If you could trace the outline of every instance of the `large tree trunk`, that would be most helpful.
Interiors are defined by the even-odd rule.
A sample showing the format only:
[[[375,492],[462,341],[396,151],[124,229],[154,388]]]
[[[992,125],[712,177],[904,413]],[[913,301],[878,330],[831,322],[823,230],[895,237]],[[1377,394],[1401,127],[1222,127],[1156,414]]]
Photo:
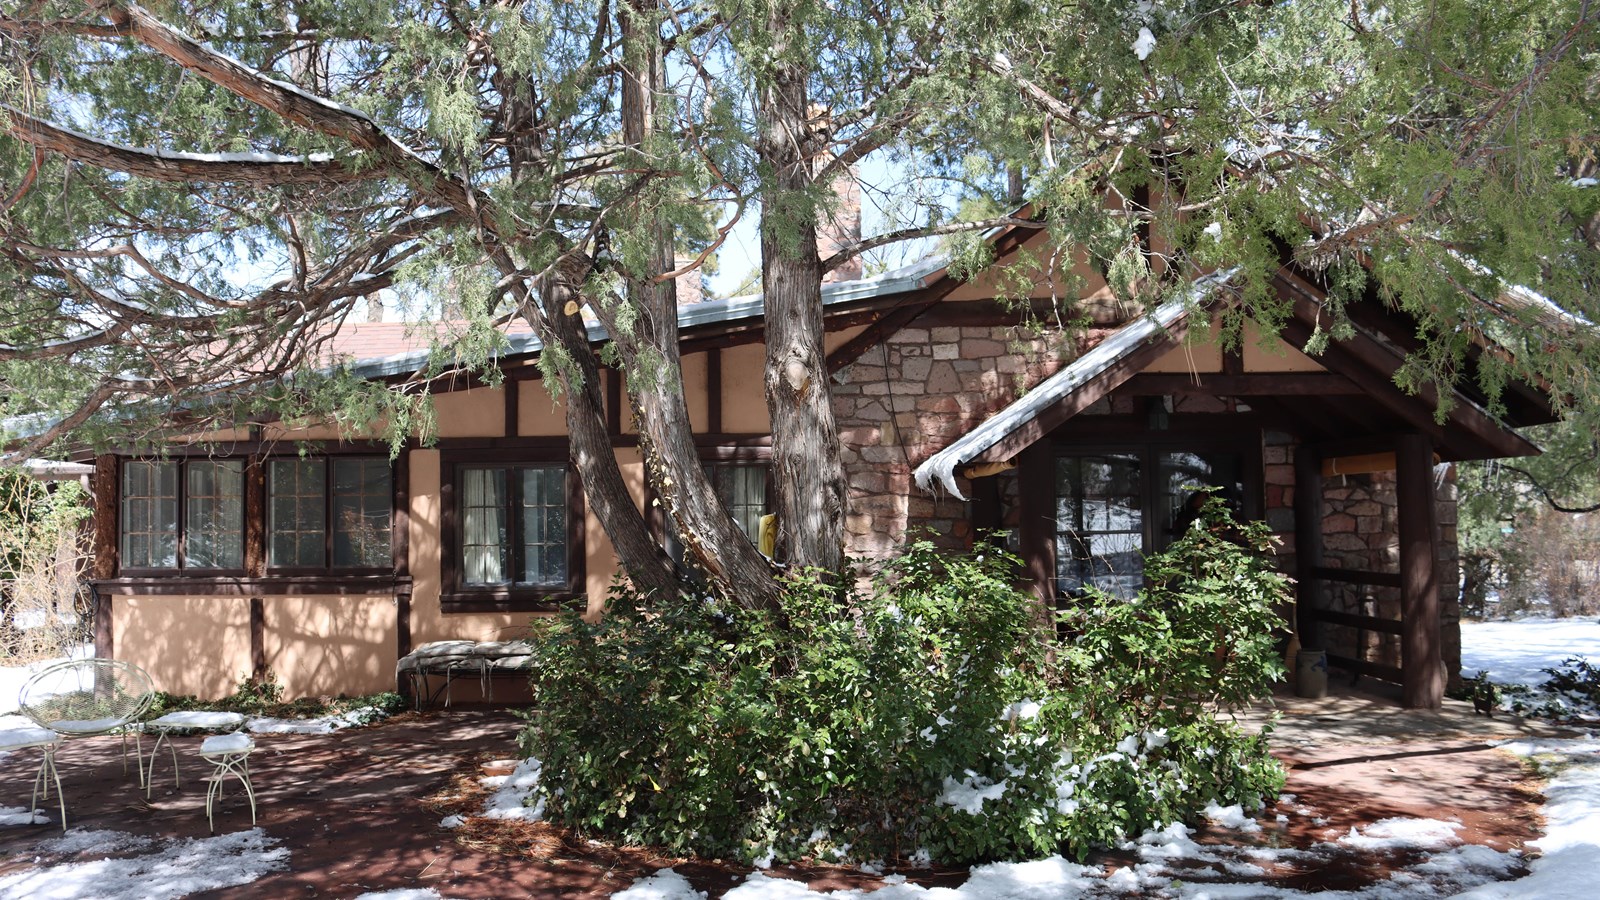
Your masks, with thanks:
[[[776,64],[768,82],[759,88],[759,153],[770,180],[764,187],[761,234],[766,340],[765,390],[771,421],[774,481],[781,541],[789,563],[837,572],[843,568],[843,523],[846,489],[825,361],[821,287],[822,272],[817,247],[815,199],[810,192],[814,174],[807,123],[807,66],[786,48],[787,38],[796,26],[780,3],[769,18]]]
[[[648,594],[676,592],[680,587],[674,564],[651,533],[643,515],[635,505],[620,472],[605,422],[597,362],[580,317],[566,314],[566,305],[578,295],[565,278],[552,277],[538,287],[545,308],[541,311],[524,300],[523,313],[544,339],[561,348],[571,368],[558,374],[564,390],[571,462],[581,476],[585,497],[612,544],[621,565],[637,588]]]
[[[728,515],[699,461],[683,393],[675,285],[670,279],[657,283],[653,276],[673,269],[674,243],[670,225],[645,202],[650,250],[646,271],[628,273],[631,299],[641,308],[633,341],[617,341],[630,374],[628,392],[638,418],[641,447],[660,500],[687,553],[718,592],[749,608],[773,608],[780,597],[771,566]],[[625,143],[643,150],[656,124],[655,96],[661,80],[661,59],[650,0],[636,0],[617,18],[625,44],[621,110]],[[621,334],[612,311],[599,303],[599,314],[614,339]]]
[[[568,366],[555,372],[564,392],[570,459],[580,476],[588,506],[609,538],[622,568],[638,589],[646,594],[672,593],[682,588],[674,564],[649,529],[646,518],[635,505],[617,463],[606,421],[597,359],[580,315],[568,313],[568,304],[581,301],[579,283],[589,267],[575,262],[561,268],[518,297],[519,310],[547,346],[560,348]],[[508,120],[522,124],[521,137],[510,146],[513,180],[530,171],[536,179],[542,172],[543,152],[537,138],[537,111],[524,86],[503,78],[500,83]],[[498,257],[504,274],[517,271],[507,252]]]

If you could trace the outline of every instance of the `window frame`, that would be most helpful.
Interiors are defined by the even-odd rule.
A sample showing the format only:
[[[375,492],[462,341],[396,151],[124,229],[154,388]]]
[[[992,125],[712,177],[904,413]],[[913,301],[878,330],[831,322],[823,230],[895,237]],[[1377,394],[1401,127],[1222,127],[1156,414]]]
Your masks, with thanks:
[[[1180,453],[1215,454],[1227,453],[1237,455],[1240,461],[1239,477],[1243,487],[1240,515],[1249,520],[1264,516],[1264,464],[1261,431],[1248,428],[1245,433],[1233,438],[1182,434],[1103,439],[1090,441],[1051,441],[1049,457],[1051,476],[1048,527],[1048,582],[1050,594],[1058,604],[1074,596],[1061,590],[1056,545],[1059,523],[1054,513],[1060,499],[1055,482],[1058,460],[1064,457],[1106,456],[1120,454],[1137,456],[1140,466],[1138,493],[1141,518],[1141,553],[1148,555],[1169,544],[1160,533],[1161,463],[1163,455]]]
[[[514,448],[443,450],[440,459],[441,530],[440,535],[441,610],[446,613],[501,612],[544,612],[566,608],[583,602],[587,592],[586,551],[585,541],[586,509],[581,481],[564,441],[562,446],[534,446]],[[463,499],[462,478],[467,468],[503,468],[514,471],[524,468],[561,466],[565,474],[567,579],[564,585],[550,586],[509,584],[469,585],[463,581],[462,524],[460,505]],[[520,514],[516,525],[508,528],[508,539],[514,547],[520,539]],[[508,515],[514,512],[509,498],[517,494],[508,489],[506,502]]]
[[[338,461],[351,459],[385,461],[387,456],[364,449],[358,452],[308,454],[304,456],[289,454],[272,454],[259,457],[255,460],[261,472],[259,485],[262,535],[261,550],[263,571],[269,576],[297,577],[304,576],[354,577],[390,574],[396,570],[393,561],[396,545],[396,528],[395,483],[399,475],[394,461],[388,459],[389,479],[388,501],[389,505],[390,563],[374,566],[338,566],[334,564],[334,464]],[[323,463],[323,566],[280,566],[272,564],[271,511],[272,495],[272,462],[319,461]]]
[[[117,485],[116,525],[117,572],[120,577],[136,577],[178,574],[195,577],[238,577],[246,574],[249,556],[250,458],[242,456],[202,456],[143,457],[131,456],[118,458],[116,471]],[[237,462],[241,465],[238,526],[240,559],[241,565],[237,567],[197,567],[188,565],[188,466],[192,463],[214,463]],[[170,464],[177,467],[175,500],[176,504],[175,565],[169,567],[125,566],[124,561],[126,472],[129,463],[164,465]]]

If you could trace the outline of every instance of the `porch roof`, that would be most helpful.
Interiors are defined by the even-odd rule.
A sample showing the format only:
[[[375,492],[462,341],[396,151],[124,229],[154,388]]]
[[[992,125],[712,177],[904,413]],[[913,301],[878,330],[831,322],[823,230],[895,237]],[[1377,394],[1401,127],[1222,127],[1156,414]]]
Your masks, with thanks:
[[[1154,311],[1131,322],[938,453],[923,462],[914,472],[915,483],[923,490],[932,491],[936,483],[959,499],[965,499],[955,479],[955,470],[1029,430],[1043,433],[1046,429],[1038,427],[1041,417],[1075,394],[1080,396],[1080,406],[1094,401],[1136,373],[1138,366],[1123,365],[1140,350],[1164,349],[1180,338],[1190,310],[1209,301],[1237,270],[1230,270],[1197,278],[1185,295],[1167,302]],[[1092,391],[1093,399],[1082,397],[1085,390]]]

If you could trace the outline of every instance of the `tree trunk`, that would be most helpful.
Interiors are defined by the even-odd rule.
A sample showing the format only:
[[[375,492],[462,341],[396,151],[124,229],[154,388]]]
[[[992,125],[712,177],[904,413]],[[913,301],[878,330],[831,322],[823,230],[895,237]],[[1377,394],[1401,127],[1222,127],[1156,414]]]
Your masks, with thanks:
[[[719,592],[748,608],[775,608],[780,594],[771,566],[725,510],[700,462],[684,401],[675,286],[671,279],[656,284],[653,276],[673,269],[674,245],[672,228],[646,200],[644,225],[650,246],[646,272],[628,272],[631,299],[641,308],[633,340],[621,340],[613,311],[600,304],[599,315],[616,342],[629,371],[628,392],[638,418],[641,448],[660,500],[688,555]],[[619,28],[625,43],[621,109],[624,139],[630,147],[643,149],[655,127],[655,97],[661,78],[661,56],[648,0],[636,0],[619,17]]]
[[[611,542],[622,567],[639,590],[647,594],[675,592],[681,588],[674,564],[649,530],[646,520],[634,503],[618,467],[605,421],[597,363],[580,316],[565,314],[566,304],[578,295],[565,278],[553,277],[539,287],[545,305],[543,313],[524,304],[523,314],[545,339],[560,347],[573,369],[560,375],[564,390],[571,462],[579,472],[588,504]]]
[[[758,89],[760,134],[756,148],[770,180],[764,187],[761,236],[766,339],[765,391],[771,420],[774,481],[781,543],[791,564],[837,572],[843,568],[843,523],[846,489],[825,361],[821,289],[822,273],[817,247],[815,198],[811,195],[814,161],[808,154],[806,67],[786,46],[788,36],[796,26],[780,3],[769,20],[776,62],[769,81]]]
[[[568,304],[580,300],[579,283],[588,267],[574,264],[548,277],[518,298],[520,312],[547,346],[559,347],[571,368],[556,372],[564,392],[570,459],[579,474],[588,505],[610,540],[621,567],[639,590],[645,594],[674,593],[682,588],[674,563],[651,533],[646,518],[635,505],[619,469],[607,427],[597,359],[580,315],[567,313]],[[536,137],[537,110],[523,86],[502,78],[500,85],[508,120],[524,124],[523,136],[509,147],[514,181],[528,171],[539,177],[544,153]],[[502,261],[503,275],[517,270],[508,257]]]

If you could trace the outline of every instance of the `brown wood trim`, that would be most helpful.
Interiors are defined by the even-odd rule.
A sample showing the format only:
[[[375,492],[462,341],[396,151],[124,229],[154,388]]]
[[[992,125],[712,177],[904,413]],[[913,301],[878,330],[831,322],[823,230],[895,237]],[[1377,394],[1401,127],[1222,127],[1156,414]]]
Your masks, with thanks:
[[[250,626],[250,642],[252,665],[252,676],[260,680],[266,676],[267,666],[265,647],[265,603],[262,597],[251,597],[249,614]]]
[[[1022,488],[1019,493],[1019,549],[1027,579],[1031,581],[1036,594],[1048,607],[1054,604],[1056,563],[1054,553],[1055,523],[1055,460],[1051,448],[1044,444],[1034,444],[1019,455],[1018,478]]]
[[[580,597],[586,592],[586,509],[581,478],[571,463],[567,439],[561,437],[558,444],[544,444],[519,448],[495,447],[449,450],[440,456],[440,498],[441,502],[440,561],[442,596],[456,598],[448,604],[441,603],[445,612],[494,611],[537,611],[565,597]],[[568,583],[561,589],[500,586],[467,589],[461,585],[458,551],[460,529],[456,485],[459,468],[464,465],[495,464],[509,465],[562,463],[566,468]],[[503,600],[517,608],[481,607],[475,603]]]
[[[504,434],[508,437],[520,437],[520,389],[521,381],[507,378],[502,380],[501,387],[504,397]]]
[[[1329,663],[1354,674],[1363,675],[1398,684],[1402,681],[1402,670],[1393,666],[1354,659],[1345,656],[1334,654],[1327,654]]]
[[[1385,572],[1327,567],[1328,566],[1301,567],[1303,571],[1318,579],[1356,585],[1399,588],[1401,584],[1401,575],[1397,572]]]
[[[411,608],[412,594],[409,584],[402,590],[397,590],[395,595],[396,615],[396,647],[397,659],[405,658],[412,650]],[[410,686],[408,678],[400,677],[397,672],[396,691],[407,697]]]
[[[581,609],[584,602],[583,597],[563,596],[546,596],[522,598],[512,595],[482,593],[474,591],[440,595],[441,612],[448,614],[479,613],[534,613]]]
[[[496,450],[511,452],[557,452],[549,458],[564,458],[570,440],[564,435],[549,436],[440,438],[431,448],[445,453]]]
[[[615,369],[605,369],[603,375],[605,383],[605,397],[604,401],[606,422],[606,427],[609,434],[616,436],[622,433],[621,409],[622,405],[622,380],[621,373]]]
[[[1398,635],[1402,633],[1402,623],[1398,620],[1381,618],[1374,616],[1354,614],[1330,610],[1315,610],[1315,616],[1319,621],[1337,625],[1341,625],[1385,633]]]
[[[93,498],[92,577],[99,579],[112,577],[117,570],[119,549],[119,462],[116,456],[104,454],[95,458],[95,471],[92,484]]]
[[[832,375],[855,361],[869,349],[878,344],[930,309],[940,299],[955,288],[952,284],[937,291],[926,289],[906,295],[899,306],[878,312],[872,317],[865,330],[836,348],[826,356],[827,374]]]
[[[1437,577],[1438,542],[1433,477],[1433,446],[1427,437],[1419,434],[1402,435],[1397,445],[1397,503],[1401,579],[1403,702],[1407,708],[1440,709],[1445,686],[1440,635],[1439,587]]]
[[[391,544],[393,571],[396,577],[410,576],[409,538],[410,508],[410,478],[411,450],[403,449],[397,458],[393,460],[391,471]]]
[[[1451,433],[1433,421],[1438,395],[1434,385],[1424,386],[1415,396],[1406,394],[1391,380],[1404,361],[1403,352],[1372,337],[1362,327],[1356,327],[1354,339],[1331,342],[1319,361],[1350,378],[1385,407],[1405,419],[1409,426],[1430,438],[1442,448],[1459,446]],[[1458,399],[1447,415],[1448,424],[1490,452],[1446,454],[1452,459],[1488,456],[1510,457],[1536,455],[1539,448],[1485,413],[1465,395],[1457,391]],[[1285,323],[1284,337],[1303,344],[1314,331],[1320,312],[1320,295],[1315,285],[1286,270],[1280,270],[1276,280],[1294,303],[1294,317]]]
[[[1188,329],[1188,319],[1184,316],[1164,332],[1154,335],[1138,348],[1128,353],[1101,373],[1017,428],[978,457],[975,461],[996,462],[1008,460],[1111,392],[1163,354],[1183,338]]]
[[[93,584],[103,600],[110,596],[184,596],[230,598],[237,597],[303,595],[378,595],[391,594],[403,585],[409,591],[409,578],[401,579],[391,575],[340,577],[287,577],[271,576],[252,578],[241,575],[218,577],[173,576],[147,577],[125,577],[97,580]]]
[[[706,376],[707,420],[706,433],[720,433],[723,429],[723,379],[721,348],[712,348],[706,352]]]
[[[243,539],[244,543],[243,551],[245,572],[252,577],[261,577],[266,572],[267,554],[266,463],[260,457],[251,457],[246,464],[244,479],[244,495],[245,518]],[[331,523],[331,518],[325,518],[325,522]]]
[[[1217,374],[1193,374],[1140,373],[1133,376],[1116,389],[1119,395],[1147,396],[1154,395],[1203,395],[1248,397],[1297,396],[1360,395],[1364,393],[1360,387],[1344,376],[1333,373]]]
[[[1321,638],[1315,615],[1321,584],[1315,573],[1323,564],[1322,522],[1324,515],[1323,481],[1321,473],[1321,453],[1315,445],[1301,444],[1294,447],[1294,472],[1293,511],[1295,523],[1294,544],[1296,552],[1296,619],[1295,626],[1303,646],[1310,648],[1321,648]]]

